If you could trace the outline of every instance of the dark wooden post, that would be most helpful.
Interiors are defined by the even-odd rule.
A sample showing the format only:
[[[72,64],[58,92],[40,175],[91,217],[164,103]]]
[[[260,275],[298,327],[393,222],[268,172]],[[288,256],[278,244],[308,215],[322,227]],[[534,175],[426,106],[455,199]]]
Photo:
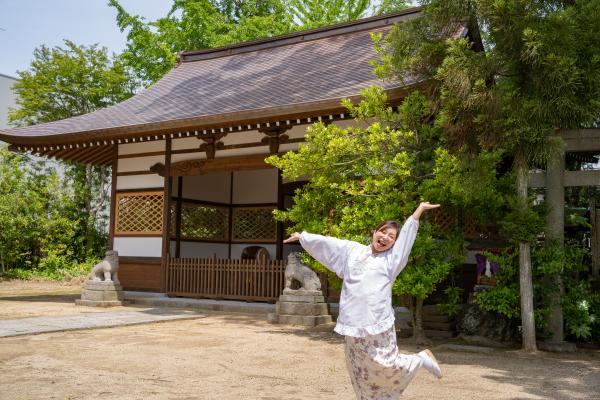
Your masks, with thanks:
[[[176,206],[176,215],[175,213],[176,221],[176,252],[175,257],[180,258],[181,234],[182,207],[182,195],[183,177],[179,176],[177,181],[178,183],[178,190]]]
[[[232,229],[233,231],[233,202],[234,180],[235,174],[234,176],[234,171],[230,171],[230,194],[229,198],[228,221],[228,259],[232,260],[231,259],[232,240],[233,234]]]
[[[118,145],[114,144],[112,147],[112,166],[111,195],[110,216],[109,229],[109,233],[108,250],[114,250],[114,239],[116,211],[116,195],[118,164]]]
[[[166,139],[165,152],[164,186],[163,201],[163,220],[162,251],[161,256],[162,260],[161,265],[161,275],[160,284],[161,292],[166,292],[166,274],[167,258],[169,257],[170,249],[170,210],[172,191],[171,182],[172,184],[171,173],[171,157],[172,139]]]
[[[276,249],[276,259],[281,260],[283,257],[283,242],[284,238],[283,223],[277,220],[276,231],[277,242]],[[281,172],[278,168],[277,183],[277,210],[284,210],[284,194],[282,186],[282,179]]]

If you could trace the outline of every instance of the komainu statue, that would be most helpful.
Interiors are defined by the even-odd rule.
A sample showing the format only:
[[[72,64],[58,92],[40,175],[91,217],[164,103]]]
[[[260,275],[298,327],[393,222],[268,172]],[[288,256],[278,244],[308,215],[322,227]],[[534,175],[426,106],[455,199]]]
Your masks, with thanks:
[[[285,291],[293,290],[320,291],[321,289],[321,283],[316,273],[310,268],[301,262],[297,252],[293,252],[288,255],[287,264],[285,271]]]
[[[115,285],[119,285],[120,283],[118,279],[118,270],[119,268],[118,251],[108,250],[106,254],[104,259],[93,267],[90,277],[90,280],[95,281],[112,281]]]

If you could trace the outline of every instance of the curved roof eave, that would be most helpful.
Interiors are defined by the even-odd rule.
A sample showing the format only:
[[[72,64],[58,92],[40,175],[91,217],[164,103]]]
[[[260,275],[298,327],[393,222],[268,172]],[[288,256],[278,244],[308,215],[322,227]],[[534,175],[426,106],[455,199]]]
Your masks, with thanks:
[[[370,61],[376,57],[370,33],[374,31],[385,32],[395,23],[420,15],[421,10],[416,8],[385,16],[380,16],[243,44],[237,44],[223,48],[183,53],[183,61],[152,86],[124,102],[83,115],[52,122],[25,127],[0,130],[0,139],[14,145],[32,146],[71,143],[81,143],[120,138],[169,133],[186,130],[228,126],[254,121],[266,121],[305,115],[309,116],[342,110],[340,103],[341,98],[358,99],[361,88],[383,84],[373,73]],[[392,97],[401,90],[400,83],[387,83],[383,85]]]

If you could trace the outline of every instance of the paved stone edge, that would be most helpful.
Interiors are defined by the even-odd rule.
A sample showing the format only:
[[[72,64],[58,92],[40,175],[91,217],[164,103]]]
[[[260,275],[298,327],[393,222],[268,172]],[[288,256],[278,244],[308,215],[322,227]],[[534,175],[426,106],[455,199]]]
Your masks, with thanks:
[[[205,315],[199,314],[194,316],[184,316],[173,318],[141,321],[121,322],[113,325],[97,326],[75,327],[56,328],[56,329],[51,328],[43,331],[35,332],[21,332],[13,334],[3,335],[0,334],[0,339],[13,337],[35,335],[50,333],[73,331],[100,329],[106,329],[124,326],[131,326],[155,323],[161,323],[166,322],[188,320],[207,317]]]

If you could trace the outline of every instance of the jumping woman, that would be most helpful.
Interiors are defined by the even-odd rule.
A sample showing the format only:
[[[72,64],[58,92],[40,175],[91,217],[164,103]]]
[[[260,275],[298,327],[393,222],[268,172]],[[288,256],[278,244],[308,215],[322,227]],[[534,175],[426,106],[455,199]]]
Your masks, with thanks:
[[[375,228],[370,247],[356,242],[304,232],[292,234],[284,243],[298,241],[310,255],[341,278],[343,283],[335,332],[345,336],[345,352],[347,368],[358,400],[389,400],[399,398],[421,366],[439,379],[442,373],[437,361],[430,351],[426,350],[414,355],[402,354],[398,351],[394,323],[394,311],[392,305],[392,288],[393,282],[406,265],[417,233],[421,214],[440,205],[423,202],[407,220],[401,230],[395,221],[385,221]]]

